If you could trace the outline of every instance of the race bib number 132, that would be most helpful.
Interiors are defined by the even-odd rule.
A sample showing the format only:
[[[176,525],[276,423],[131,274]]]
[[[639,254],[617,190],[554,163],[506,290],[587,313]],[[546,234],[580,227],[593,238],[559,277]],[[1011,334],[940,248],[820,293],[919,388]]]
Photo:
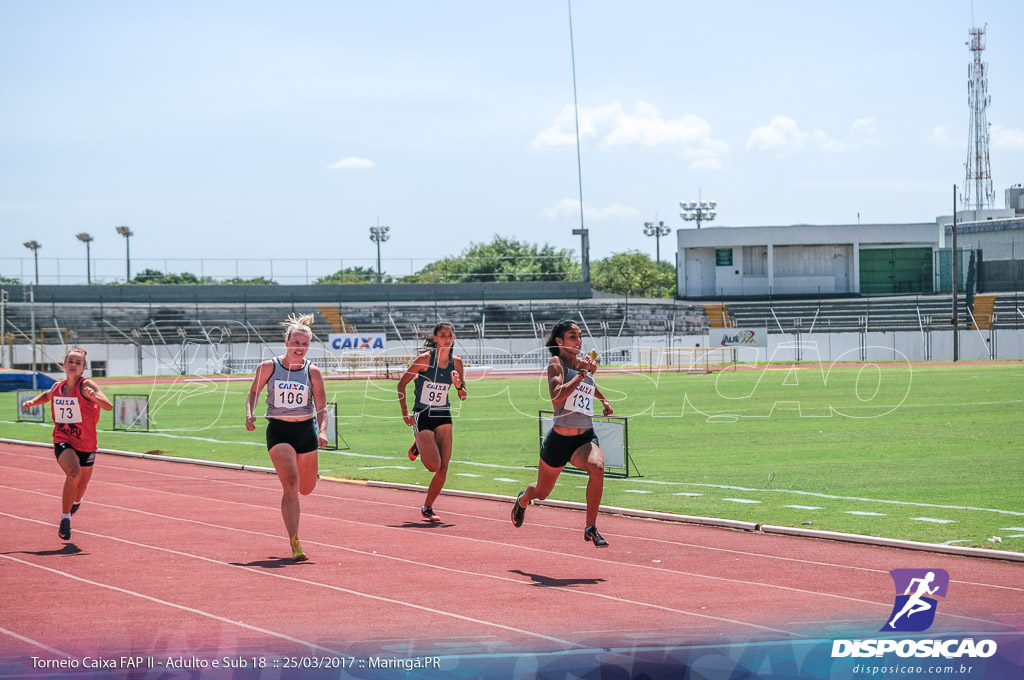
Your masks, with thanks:
[[[565,403],[566,410],[579,413],[590,416],[594,415],[593,402],[595,388],[594,384],[580,383]]]

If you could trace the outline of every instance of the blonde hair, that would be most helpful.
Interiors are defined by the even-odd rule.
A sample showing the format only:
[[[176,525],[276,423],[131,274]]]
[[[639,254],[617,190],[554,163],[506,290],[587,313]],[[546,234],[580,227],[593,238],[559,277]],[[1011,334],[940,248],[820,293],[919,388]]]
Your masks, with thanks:
[[[288,317],[287,321],[280,323],[286,328],[285,333],[285,339],[288,340],[293,332],[298,331],[308,333],[311,339],[313,334],[310,328],[314,321],[314,314],[297,315],[293,313]]]

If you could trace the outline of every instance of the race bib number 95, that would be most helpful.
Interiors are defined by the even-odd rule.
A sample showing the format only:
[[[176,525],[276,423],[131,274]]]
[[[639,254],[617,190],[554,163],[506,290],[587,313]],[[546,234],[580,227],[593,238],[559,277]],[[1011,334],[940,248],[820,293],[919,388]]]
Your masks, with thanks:
[[[278,380],[275,386],[277,398],[276,403],[278,408],[292,409],[304,407],[309,403],[309,389],[307,385],[295,382]]]
[[[593,401],[595,390],[595,385],[584,383],[580,383],[567,400],[565,406],[566,410],[579,413],[590,416],[594,415]]]
[[[429,406],[439,407],[448,405],[448,392],[451,384],[443,383],[426,382],[423,386],[420,397],[420,403]]]
[[[81,409],[77,397],[68,397],[54,396],[53,401],[54,406],[53,413],[55,422],[60,423],[78,423],[82,422]]]

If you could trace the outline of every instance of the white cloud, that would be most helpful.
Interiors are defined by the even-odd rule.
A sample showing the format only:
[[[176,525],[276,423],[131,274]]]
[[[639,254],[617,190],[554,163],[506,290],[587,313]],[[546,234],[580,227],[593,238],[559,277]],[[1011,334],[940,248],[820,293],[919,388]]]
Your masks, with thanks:
[[[841,153],[855,152],[866,145],[877,146],[878,142],[874,135],[877,129],[875,118],[857,118],[851,125],[851,130],[861,138],[856,141],[846,141],[829,136],[821,130],[806,132],[801,130],[794,119],[784,116],[776,116],[768,125],[755,128],[751,133],[746,143],[746,149],[773,153],[778,157],[784,157],[798,152],[809,146],[826,152]]]
[[[682,146],[684,156],[694,159],[694,168],[699,162],[704,167],[721,167],[720,158],[729,152],[729,146],[725,141],[712,137],[710,123],[696,116],[685,115],[677,119],[666,119],[655,105],[638,100],[632,113],[627,112],[617,103],[595,108],[579,108],[579,132],[581,144],[596,140],[598,145],[605,148],[636,145],[648,147]],[[531,148],[570,146],[576,143],[576,122],[573,105],[567,105],[549,127],[538,134],[531,142]]]
[[[966,146],[967,140],[954,138],[951,130],[948,126],[940,125],[933,128],[929,136],[929,140],[933,143],[945,146]]]
[[[873,117],[855,119],[856,120],[852,123],[851,128],[853,131],[867,136],[873,136],[877,131],[876,123],[877,119]]]
[[[769,125],[755,128],[751,133],[746,143],[746,149],[773,152],[781,156],[788,155],[802,149],[806,144],[809,135],[801,131],[793,118],[781,116],[776,116]]]
[[[584,217],[597,220],[613,218],[630,218],[640,216],[639,211],[631,207],[613,203],[602,209],[595,208],[588,206],[584,206]],[[566,198],[552,207],[546,208],[541,211],[541,216],[552,219],[579,217],[579,200]]]
[[[991,130],[991,135],[990,140],[993,148],[1015,150],[1024,150],[1024,131],[1014,129],[1004,128],[998,125],[994,125]]]
[[[347,157],[328,166],[328,169],[332,170],[353,169],[361,169],[374,167],[373,161],[368,159],[356,157]]]

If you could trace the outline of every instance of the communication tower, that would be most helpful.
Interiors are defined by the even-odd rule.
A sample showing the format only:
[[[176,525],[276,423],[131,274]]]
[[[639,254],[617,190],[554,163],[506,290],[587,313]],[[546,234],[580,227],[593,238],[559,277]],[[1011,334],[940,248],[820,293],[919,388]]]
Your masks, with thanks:
[[[985,28],[974,28],[970,30],[971,41],[967,43],[973,55],[973,63],[969,65],[968,98],[971,112],[963,203],[964,210],[981,210],[994,207],[995,196],[992,182],[989,155],[989,130],[987,120],[987,106],[992,102],[987,93],[986,63],[982,61],[982,53],[985,48]]]

